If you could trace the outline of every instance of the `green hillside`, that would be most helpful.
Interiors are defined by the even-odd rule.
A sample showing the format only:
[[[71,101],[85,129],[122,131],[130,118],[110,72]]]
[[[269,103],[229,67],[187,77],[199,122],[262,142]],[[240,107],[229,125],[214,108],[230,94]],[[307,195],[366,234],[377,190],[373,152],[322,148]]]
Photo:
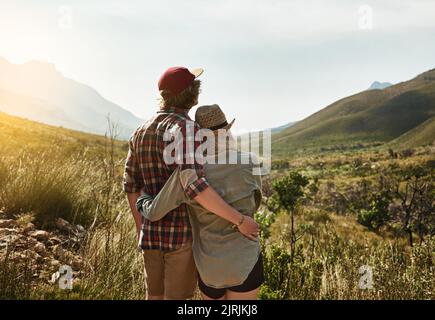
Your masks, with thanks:
[[[392,146],[397,146],[409,148],[417,146],[430,144],[434,142],[435,138],[435,117],[432,117],[421,124],[415,128],[407,132],[396,139],[395,139],[388,144]]]
[[[0,112],[0,156],[14,156],[26,151],[42,153],[43,152],[60,152],[63,154],[71,154],[77,151],[86,151],[89,153],[98,154],[106,147],[107,141],[104,136],[95,135],[54,126],[43,124],[29,120],[13,116]],[[115,141],[116,152],[126,151],[127,143],[120,141]]]
[[[273,136],[273,150],[275,155],[281,155],[291,153],[300,148],[316,148],[334,145],[367,142],[388,142],[419,126],[435,115],[435,68],[409,81],[400,83],[382,90],[368,90],[337,101],[293,126]],[[434,136],[433,126],[428,126],[424,132],[427,137]],[[414,141],[428,141],[418,137],[414,137]]]

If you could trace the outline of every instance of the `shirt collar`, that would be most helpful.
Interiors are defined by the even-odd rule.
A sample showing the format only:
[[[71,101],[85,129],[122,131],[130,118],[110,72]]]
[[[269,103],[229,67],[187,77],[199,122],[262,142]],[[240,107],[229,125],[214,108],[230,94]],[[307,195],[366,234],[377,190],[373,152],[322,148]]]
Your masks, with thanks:
[[[156,112],[159,113],[174,113],[183,115],[188,118],[189,118],[188,113],[190,109],[186,109],[175,107],[168,107],[160,110]]]

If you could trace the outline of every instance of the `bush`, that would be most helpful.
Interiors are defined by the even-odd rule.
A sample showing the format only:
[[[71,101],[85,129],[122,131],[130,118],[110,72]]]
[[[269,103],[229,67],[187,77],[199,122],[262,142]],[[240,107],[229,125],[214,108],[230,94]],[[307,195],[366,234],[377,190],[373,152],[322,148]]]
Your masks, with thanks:
[[[414,150],[412,149],[405,149],[401,151],[400,152],[400,157],[402,158],[406,158],[410,157],[414,154]]]
[[[388,192],[383,192],[374,196],[369,209],[362,209],[358,215],[357,220],[359,223],[367,227],[372,230],[377,230],[384,225],[390,221],[391,217],[389,211],[389,207],[391,203],[391,197]]]
[[[276,213],[269,211],[264,210],[266,211],[261,212],[257,212],[255,215],[255,220],[260,226],[260,233],[263,240],[267,240],[270,237],[271,233],[270,228],[271,226],[274,222],[276,218]]]
[[[290,254],[282,247],[273,243],[267,250],[263,250],[263,258],[265,282],[260,292],[260,299],[284,299],[288,297],[289,268],[290,258]]]

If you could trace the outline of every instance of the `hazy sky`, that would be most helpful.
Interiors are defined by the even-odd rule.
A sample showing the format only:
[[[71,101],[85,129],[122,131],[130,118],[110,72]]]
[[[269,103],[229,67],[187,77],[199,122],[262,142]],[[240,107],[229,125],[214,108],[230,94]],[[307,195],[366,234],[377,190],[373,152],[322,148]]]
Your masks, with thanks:
[[[0,0],[0,55],[15,64],[33,60],[53,62],[64,75],[94,87],[105,97],[143,118],[151,116],[157,108],[158,91],[156,83],[161,73],[169,66],[203,67],[206,71],[203,76],[203,93],[200,98],[200,104],[219,103],[230,119],[236,117],[235,129],[239,132],[275,126],[302,119],[338,99],[365,89],[376,80],[396,83],[413,77],[422,72],[435,67],[435,0],[382,0],[368,1],[346,0],[294,0],[186,0],[182,1],[106,0],[67,0],[63,1],[47,0]]]

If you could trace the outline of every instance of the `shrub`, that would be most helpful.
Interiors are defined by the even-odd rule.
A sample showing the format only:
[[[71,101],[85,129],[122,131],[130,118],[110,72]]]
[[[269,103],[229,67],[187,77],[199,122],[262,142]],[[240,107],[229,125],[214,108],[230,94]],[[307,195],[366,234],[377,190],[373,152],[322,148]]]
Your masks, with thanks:
[[[399,152],[401,158],[406,158],[410,157],[414,154],[414,150],[412,149],[405,149],[401,151],[400,150],[400,154]]]
[[[384,191],[379,194],[375,194],[371,202],[370,208],[368,210],[362,209],[358,215],[357,220],[359,223],[367,227],[372,230],[377,230],[384,225],[390,221],[391,217],[389,211],[389,207],[391,203],[391,197],[389,193]]]
[[[263,251],[263,258],[265,282],[260,292],[260,299],[284,299],[288,297],[289,266],[290,260],[290,256],[284,248],[273,243],[268,249]]]
[[[255,220],[260,226],[260,233],[263,240],[267,240],[270,237],[271,233],[270,229],[271,225],[275,222],[276,217],[276,213],[269,211],[263,210],[265,211],[259,212],[258,211],[255,215]]]

